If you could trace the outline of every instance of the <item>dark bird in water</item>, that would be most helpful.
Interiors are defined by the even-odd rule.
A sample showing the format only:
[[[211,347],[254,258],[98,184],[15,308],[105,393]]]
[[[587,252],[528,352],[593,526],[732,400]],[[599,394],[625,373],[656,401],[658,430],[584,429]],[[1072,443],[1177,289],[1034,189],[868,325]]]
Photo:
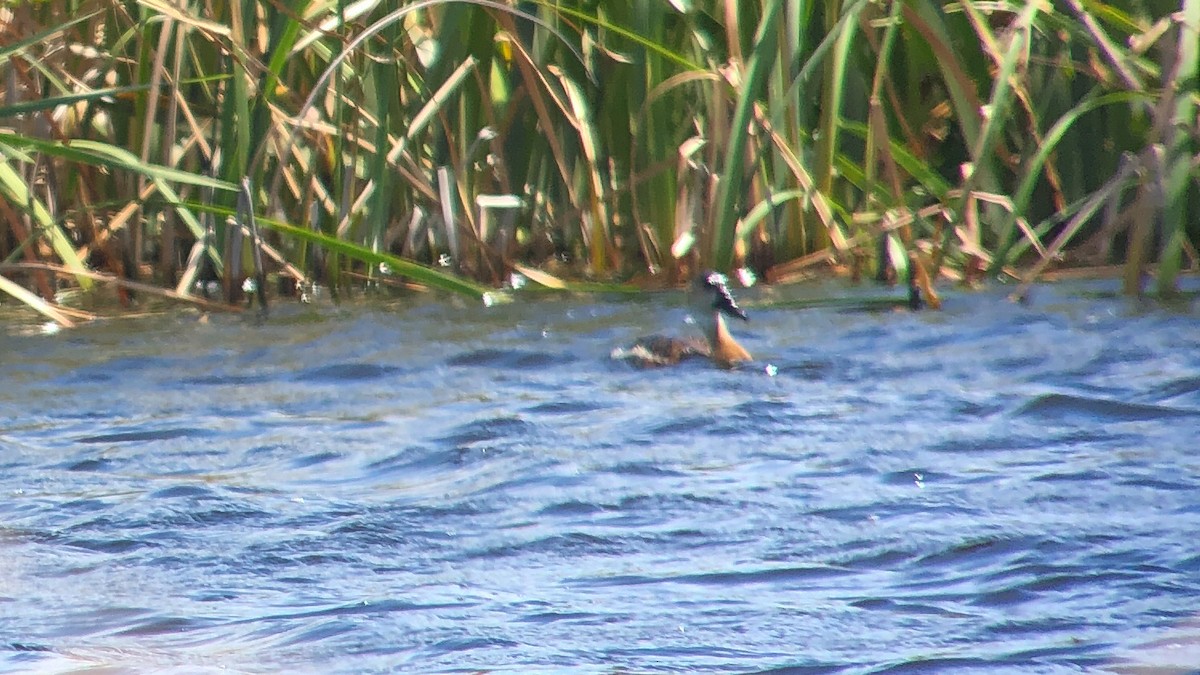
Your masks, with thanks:
[[[736,341],[729,330],[724,317],[728,316],[748,321],[747,315],[736,303],[728,287],[725,275],[715,272],[705,272],[697,278],[689,292],[694,317],[705,338],[676,338],[658,335],[641,338],[628,348],[619,348],[613,351],[612,358],[627,360],[643,367],[674,365],[685,359],[696,357],[708,358],[720,367],[729,368],[752,359],[750,353]]]

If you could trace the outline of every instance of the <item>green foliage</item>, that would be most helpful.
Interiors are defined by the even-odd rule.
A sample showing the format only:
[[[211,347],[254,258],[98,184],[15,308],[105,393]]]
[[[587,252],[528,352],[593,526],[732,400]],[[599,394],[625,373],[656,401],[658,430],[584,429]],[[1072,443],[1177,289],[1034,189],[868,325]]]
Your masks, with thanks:
[[[72,0],[11,4],[0,33],[0,259],[54,262],[76,270],[99,266],[125,276],[149,267],[159,283],[186,292],[203,270],[227,275],[223,257],[241,230],[228,224],[243,176],[256,186],[254,209],[276,223],[267,239],[282,273],[332,285],[378,277],[381,261],[435,287],[480,298],[482,285],[501,284],[518,264],[555,275],[603,282],[656,275],[676,280],[701,267],[752,267],[771,281],[796,278],[815,260],[835,259],[838,270],[907,272],[913,262],[929,277],[971,279],[983,270],[1030,279],[1065,251],[1080,262],[1128,261],[1127,287],[1135,293],[1148,265],[1159,264],[1159,292],[1167,293],[1193,258],[1197,237],[1198,0],[1167,7],[1075,0],[1009,6],[935,2],[646,0],[637,2],[442,0],[314,3]],[[454,276],[423,272],[444,265]]]

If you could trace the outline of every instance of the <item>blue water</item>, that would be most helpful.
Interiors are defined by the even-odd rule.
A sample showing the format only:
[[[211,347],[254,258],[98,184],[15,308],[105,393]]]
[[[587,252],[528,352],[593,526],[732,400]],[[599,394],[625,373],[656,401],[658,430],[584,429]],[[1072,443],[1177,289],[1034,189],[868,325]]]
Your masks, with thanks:
[[[228,315],[201,322],[189,311],[99,323],[49,336],[10,322],[0,341],[0,670],[37,672],[659,672],[925,673],[1200,672],[1200,341],[1196,309],[1137,305],[1078,285],[1038,289],[1030,306],[1009,304],[1000,292],[950,296],[943,313],[757,309],[738,332],[759,361],[734,373],[694,364],[670,370],[637,370],[607,359],[612,348],[647,332],[687,332],[678,295],[632,301],[561,297],[483,309],[425,299],[335,307],[279,306],[266,324]],[[831,289],[744,292],[750,301]]]

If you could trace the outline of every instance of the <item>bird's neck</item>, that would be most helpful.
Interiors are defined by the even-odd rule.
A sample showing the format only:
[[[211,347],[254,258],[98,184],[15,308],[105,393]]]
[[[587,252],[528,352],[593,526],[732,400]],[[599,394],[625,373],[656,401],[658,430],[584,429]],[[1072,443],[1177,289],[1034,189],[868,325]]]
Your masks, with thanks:
[[[719,312],[713,312],[711,321],[705,328],[705,336],[709,343],[713,360],[727,367],[739,362],[752,360],[750,354],[734,339],[727,326],[724,316]]]
[[[706,323],[704,329],[706,338],[713,349],[717,349],[720,345],[733,339],[729,331],[724,316],[719,312],[713,312],[710,317],[710,321]]]

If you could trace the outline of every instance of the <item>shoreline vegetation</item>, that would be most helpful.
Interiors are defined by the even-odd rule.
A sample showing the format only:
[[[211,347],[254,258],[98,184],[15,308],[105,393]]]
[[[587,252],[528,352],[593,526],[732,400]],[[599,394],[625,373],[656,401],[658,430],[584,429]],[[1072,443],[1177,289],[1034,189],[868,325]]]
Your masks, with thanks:
[[[994,3],[957,1],[651,0],[630,3],[473,0],[274,2],[268,0],[0,1],[0,297],[30,306],[64,327],[91,316],[69,302],[81,292],[155,295],[216,310],[282,294],[417,284],[492,304],[518,293],[514,278],[548,289],[625,292],[678,286],[707,267],[777,284],[824,274],[907,284],[936,306],[938,284],[975,285],[996,277],[1018,281],[1015,295],[1055,270],[1088,267],[1121,277],[1125,294],[1175,294],[1179,275],[1200,269],[1200,0]]]

